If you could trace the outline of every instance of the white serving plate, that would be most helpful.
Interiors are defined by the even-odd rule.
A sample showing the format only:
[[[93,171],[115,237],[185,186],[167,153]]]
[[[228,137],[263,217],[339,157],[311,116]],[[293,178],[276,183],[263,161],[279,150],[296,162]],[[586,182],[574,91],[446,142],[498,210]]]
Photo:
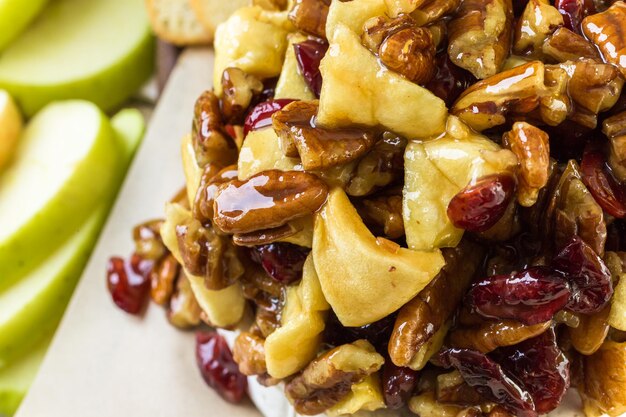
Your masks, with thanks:
[[[227,403],[203,383],[195,363],[193,333],[178,331],[168,324],[163,309],[152,304],[143,318],[131,317],[113,306],[105,282],[105,264],[111,255],[127,256],[132,252],[131,228],[142,221],[163,216],[164,204],[184,183],[180,154],[180,138],[190,130],[193,103],[202,90],[210,87],[213,58],[210,49],[188,49],[182,56],[155,112],[146,137],[130,170],[120,195],[33,386],[16,417],[246,417],[259,417],[260,413],[250,404],[238,407]],[[295,415],[277,388],[266,390],[256,387],[251,396],[268,417],[291,417]],[[551,417],[582,417],[576,395],[571,395],[558,412],[551,413]]]

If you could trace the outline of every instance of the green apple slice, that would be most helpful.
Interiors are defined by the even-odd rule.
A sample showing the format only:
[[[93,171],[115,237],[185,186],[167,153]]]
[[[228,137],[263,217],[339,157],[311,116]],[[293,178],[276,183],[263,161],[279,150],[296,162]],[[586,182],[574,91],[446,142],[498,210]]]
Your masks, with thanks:
[[[22,118],[11,96],[5,90],[0,90],[0,168],[1,170],[11,157],[17,144],[22,131],[23,125]]]
[[[51,340],[51,336],[43,341],[31,352],[6,368],[0,371],[0,415],[10,416],[14,414],[23,399],[34,379],[44,358]]]
[[[124,155],[126,164],[130,163],[141,141],[145,132],[145,123],[144,118],[140,111],[136,109],[123,109],[111,118],[111,124],[117,135],[118,142],[123,155]]]
[[[20,34],[45,6],[48,0],[0,0],[0,28],[3,28],[0,32],[0,50],[7,46],[16,36]]]
[[[61,245],[87,218],[100,201],[110,197],[111,185],[120,177],[122,149],[108,120],[95,105],[81,101],[71,101],[50,105],[34,118],[27,127],[21,140],[12,163],[0,177],[0,291],[14,283]]]
[[[70,240],[66,243],[42,264],[14,286],[0,294],[0,368],[6,366],[14,359],[32,347],[55,328],[59,321],[92,248],[108,209],[107,205],[101,205],[91,215],[87,222],[77,228]]]
[[[29,117],[52,101],[77,98],[91,101],[105,110],[113,109],[124,101],[146,81],[152,72],[153,58],[152,38],[143,0],[57,0],[52,2],[24,33],[4,51],[0,58],[0,88],[4,88],[12,94]]]

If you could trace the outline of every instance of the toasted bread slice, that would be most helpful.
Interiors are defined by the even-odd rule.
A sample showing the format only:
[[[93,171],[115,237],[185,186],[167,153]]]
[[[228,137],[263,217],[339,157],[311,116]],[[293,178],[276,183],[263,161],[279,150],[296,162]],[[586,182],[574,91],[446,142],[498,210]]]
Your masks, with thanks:
[[[207,32],[213,35],[218,25],[227,19],[233,12],[242,7],[250,5],[253,1],[249,0],[231,0],[227,1],[221,0],[189,0],[191,6],[195,12],[197,17],[204,27]]]
[[[191,6],[191,0],[146,0],[148,13],[153,29],[157,36],[164,40],[179,46],[186,45],[207,44],[213,41],[213,31],[206,30],[199,20]],[[215,5],[220,4],[220,9],[222,0],[216,0]]]

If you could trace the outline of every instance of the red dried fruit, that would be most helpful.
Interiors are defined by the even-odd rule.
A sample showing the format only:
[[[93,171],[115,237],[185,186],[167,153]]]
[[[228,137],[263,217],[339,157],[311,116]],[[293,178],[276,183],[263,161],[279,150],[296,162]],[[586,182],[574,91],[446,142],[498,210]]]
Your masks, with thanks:
[[[255,246],[252,249],[251,255],[253,260],[260,264],[269,276],[284,284],[289,284],[302,278],[303,265],[310,250],[300,246],[284,242],[276,242],[270,244]]]
[[[418,383],[419,372],[407,367],[398,367],[390,360],[386,360],[385,364],[382,371],[382,383],[384,400],[388,408],[393,409],[399,409],[406,405],[408,401],[411,397]]]
[[[591,146],[588,146],[583,155],[581,165],[582,177],[583,181],[597,202],[606,212],[615,217],[620,218],[626,217],[626,192],[621,184],[612,175],[602,151]]]
[[[483,177],[459,192],[450,202],[447,211],[447,215],[456,227],[475,232],[483,232],[495,225],[504,214],[514,194],[515,186],[515,179],[509,174],[496,174]]]
[[[387,346],[395,324],[396,314],[390,315],[378,321],[359,327],[344,327],[333,313],[329,319],[326,325],[324,336],[324,341],[332,346],[339,346],[343,344],[348,344],[360,339],[366,339],[376,348],[379,353],[384,354],[387,352]]]
[[[424,86],[434,94],[446,102],[446,106],[450,107],[462,93],[478,80],[469,72],[455,65],[449,58],[447,51],[444,50],[435,56],[436,75]]]
[[[505,370],[522,381],[525,388],[531,395],[534,401],[536,411],[541,414],[548,413],[558,406],[570,385],[570,363],[558,346],[554,330],[550,329],[537,337],[529,339],[513,346],[500,348],[490,354]]]
[[[573,31],[578,34],[581,34],[581,24],[583,19],[590,14],[595,14],[596,12],[595,6],[592,0],[555,0],[554,5],[559,11],[563,17],[565,27]]]
[[[137,315],[141,313],[148,299],[150,288],[150,281],[149,277],[154,262],[142,259],[138,254],[133,254],[130,261],[126,261],[122,258],[118,257],[111,257],[107,264],[107,286],[114,302],[119,308],[130,314]]]
[[[244,127],[244,136],[252,131],[272,126],[272,120],[271,118],[273,114],[295,100],[289,99],[278,99],[274,100],[270,100],[259,103],[249,112],[245,120]]]
[[[475,282],[466,297],[466,303],[476,312],[486,317],[493,318],[517,320],[527,325],[539,324],[549,320],[568,303],[570,292],[569,286],[560,272],[548,267],[532,267],[525,270],[507,275],[494,275]]]
[[[610,271],[599,256],[579,236],[574,236],[555,258],[552,265],[564,274],[571,287],[572,294],[566,308],[574,312],[586,314],[596,313],[603,309],[612,297],[613,289]]]
[[[460,372],[464,380],[485,398],[498,404],[519,417],[538,417],[533,400],[529,392],[524,389],[521,382],[507,374],[500,365],[481,352],[469,349],[447,349],[438,356],[444,367],[454,367]]]
[[[197,364],[203,378],[208,385],[217,391],[220,396],[231,403],[239,403],[243,398],[247,389],[247,377],[241,373],[238,366],[235,362],[231,351],[225,339],[216,332],[198,332],[196,335],[196,354]]]
[[[328,44],[324,42],[315,40],[309,40],[293,45],[298,66],[307,84],[315,96],[319,98],[322,85],[322,77],[319,67],[321,61],[328,49]]]

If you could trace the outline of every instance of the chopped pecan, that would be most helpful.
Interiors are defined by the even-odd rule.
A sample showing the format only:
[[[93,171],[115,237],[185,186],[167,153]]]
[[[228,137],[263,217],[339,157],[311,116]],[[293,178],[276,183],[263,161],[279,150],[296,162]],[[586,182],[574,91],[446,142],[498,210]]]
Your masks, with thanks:
[[[322,38],[326,38],[326,33],[325,28],[330,4],[330,0],[295,0],[289,14],[289,18],[294,25],[300,30],[317,36]]]
[[[220,185],[224,183],[237,178],[237,165],[230,165],[220,170],[220,165],[214,163],[210,163],[205,166],[202,174],[199,186],[197,190],[192,211],[193,216],[204,225],[209,225],[213,218],[213,208],[215,196]]]
[[[444,44],[447,40],[447,26],[445,21],[440,20],[432,23],[426,27],[431,33],[433,44],[436,50],[439,50]],[[435,66],[437,69],[434,77],[439,70],[437,65],[439,53],[435,57]],[[434,78],[424,87],[430,89],[429,86],[432,82],[436,82],[436,78]],[[445,52],[442,53],[445,54]]]
[[[241,279],[242,288],[245,297],[253,302],[257,309],[255,316],[255,324],[259,332],[263,337],[267,337],[275,331],[280,325],[282,311],[285,303],[284,286],[278,281],[270,277],[260,266],[255,265],[251,265],[246,268],[246,272]]]
[[[165,305],[170,299],[174,291],[176,278],[179,276],[179,264],[172,254],[168,254],[157,263],[150,273],[151,289],[151,297],[154,302],[160,305]]]
[[[421,27],[408,15],[402,15],[392,20],[385,17],[375,17],[365,23],[362,38],[363,44],[380,58],[381,62],[388,68],[402,75],[408,79],[418,84],[427,83],[434,75],[436,68],[434,58],[436,52],[431,32],[427,28]]]
[[[214,211],[213,224],[226,233],[246,233],[281,226],[291,220],[305,216],[318,210],[325,203],[328,193],[328,188],[325,183],[313,174],[299,171],[290,171],[268,170],[255,175],[244,181],[232,180],[219,186],[214,203]]]
[[[254,76],[246,73],[241,69],[233,67],[229,67],[224,70],[221,81],[223,94],[221,110],[226,123],[239,125],[243,124],[246,111],[255,97],[262,93],[264,87],[262,81]]]
[[[267,368],[265,358],[264,340],[260,337],[249,332],[243,332],[239,334],[234,343],[233,350],[233,357],[235,361],[239,366],[240,372],[248,376],[259,375],[263,375],[267,373]]]
[[[479,409],[474,407],[463,407],[458,405],[444,404],[437,401],[434,390],[429,390],[411,398],[408,405],[410,410],[421,417],[477,417],[482,415]]]
[[[202,310],[199,305],[192,290],[191,285],[184,271],[181,268],[176,284],[176,290],[170,300],[168,311],[168,319],[170,323],[179,328],[188,328],[198,326],[201,321]]]
[[[133,230],[133,238],[135,245],[135,252],[144,259],[156,261],[162,258],[168,251],[163,242],[160,234],[160,230],[164,220],[162,219],[156,219],[137,225]]]
[[[176,233],[183,264],[187,272],[196,276],[204,277],[206,287],[211,290],[218,290],[226,288],[238,280],[243,274],[245,269],[240,259],[239,250],[229,237],[218,235],[212,227],[204,228],[196,219],[190,218],[180,224],[176,225]]]
[[[400,309],[389,343],[389,355],[396,366],[409,366],[420,349],[453,314],[471,282],[472,278],[482,259],[483,251],[481,247],[468,241],[462,241],[456,248],[443,250],[446,263],[439,275],[423,290],[413,299]]]
[[[352,385],[361,381],[369,375],[379,370],[384,362],[384,358],[378,354],[370,343],[364,340],[358,340],[350,344],[342,345],[325,353],[314,360],[297,376],[285,386],[286,395],[292,402],[296,411],[301,414],[308,415],[315,415],[323,412],[334,405],[351,392]]]
[[[576,328],[568,327],[568,332],[573,346],[576,350],[584,355],[590,355],[596,352],[601,346],[607,337],[610,327],[608,322],[611,306],[609,304],[599,312],[591,315],[579,315],[579,324]]]
[[[542,46],[547,37],[553,33],[558,27],[563,25],[563,18],[557,9],[551,5],[547,0],[530,0],[527,4],[522,15],[519,19],[515,28],[514,37],[513,50],[516,54],[541,57],[542,53]]]
[[[560,27],[551,35],[547,38],[543,44],[542,49],[543,54],[559,62],[574,61],[583,58],[596,60],[600,61],[600,56],[595,46],[588,41],[582,36],[564,27]]]
[[[400,193],[395,195],[382,195],[369,199],[364,199],[357,207],[359,214],[364,220],[365,224],[372,225],[381,230],[383,235],[391,239],[396,239],[404,236],[404,225],[402,215],[402,197]],[[381,233],[374,233],[378,236]]]
[[[237,147],[231,138],[227,134],[224,129],[219,100],[217,96],[211,91],[206,90],[198,99],[195,104],[193,121],[192,126],[192,142],[196,155],[197,162],[201,168],[210,162],[214,162],[223,166],[231,164],[236,162],[238,153]]]
[[[273,228],[260,230],[247,233],[237,233],[233,235],[233,242],[239,246],[253,246],[269,244],[287,238],[296,234],[299,230],[291,224],[287,223],[287,224]]]
[[[513,320],[490,321],[485,320],[474,325],[464,326],[451,330],[448,334],[448,344],[453,347],[471,349],[486,353],[490,352],[499,347],[514,345],[530,338],[537,336],[545,331],[552,325],[551,321],[528,326]]]
[[[540,190],[546,186],[548,182],[550,170],[550,160],[549,139],[548,134],[536,127],[524,122],[518,122],[513,125],[512,130],[503,135],[503,141],[505,145],[515,153],[520,165],[518,177],[517,199],[522,206],[529,207],[535,204]]]
[[[448,373],[438,375],[436,382],[436,397],[438,402],[442,403],[462,405],[474,405],[481,404],[484,400],[477,391],[465,382],[459,371],[455,370]]]
[[[318,101],[294,101],[273,115],[273,126],[277,134],[281,138],[283,151],[289,153],[291,148],[288,144],[293,143],[299,155],[305,170],[323,170],[340,165],[346,164],[362,156],[374,146],[377,135],[373,129],[351,128],[329,129],[316,126],[315,119],[319,105]]]
[[[603,133],[610,139],[610,153],[608,161],[614,175],[622,182],[626,181],[626,112],[622,112],[607,119],[603,123]]]
[[[626,29],[626,4],[620,0],[611,5],[606,11],[588,16],[582,21],[582,29],[585,36],[593,43],[597,46],[605,62],[613,64],[626,76],[626,43],[623,34]]]
[[[456,65],[469,71],[480,80],[493,76],[501,70],[505,60],[508,56],[511,44],[511,29],[513,25],[513,12],[510,0],[463,0],[455,17],[449,24],[449,41],[448,51],[450,58]]]
[[[426,0],[410,15],[422,26],[424,26],[437,21],[441,21],[441,19],[453,13],[458,9],[461,0]]]
[[[605,342],[597,352],[592,355],[583,358],[584,377],[582,383],[578,388],[582,398],[586,416],[599,416],[604,415],[619,416],[626,412],[626,377],[626,343]]]

